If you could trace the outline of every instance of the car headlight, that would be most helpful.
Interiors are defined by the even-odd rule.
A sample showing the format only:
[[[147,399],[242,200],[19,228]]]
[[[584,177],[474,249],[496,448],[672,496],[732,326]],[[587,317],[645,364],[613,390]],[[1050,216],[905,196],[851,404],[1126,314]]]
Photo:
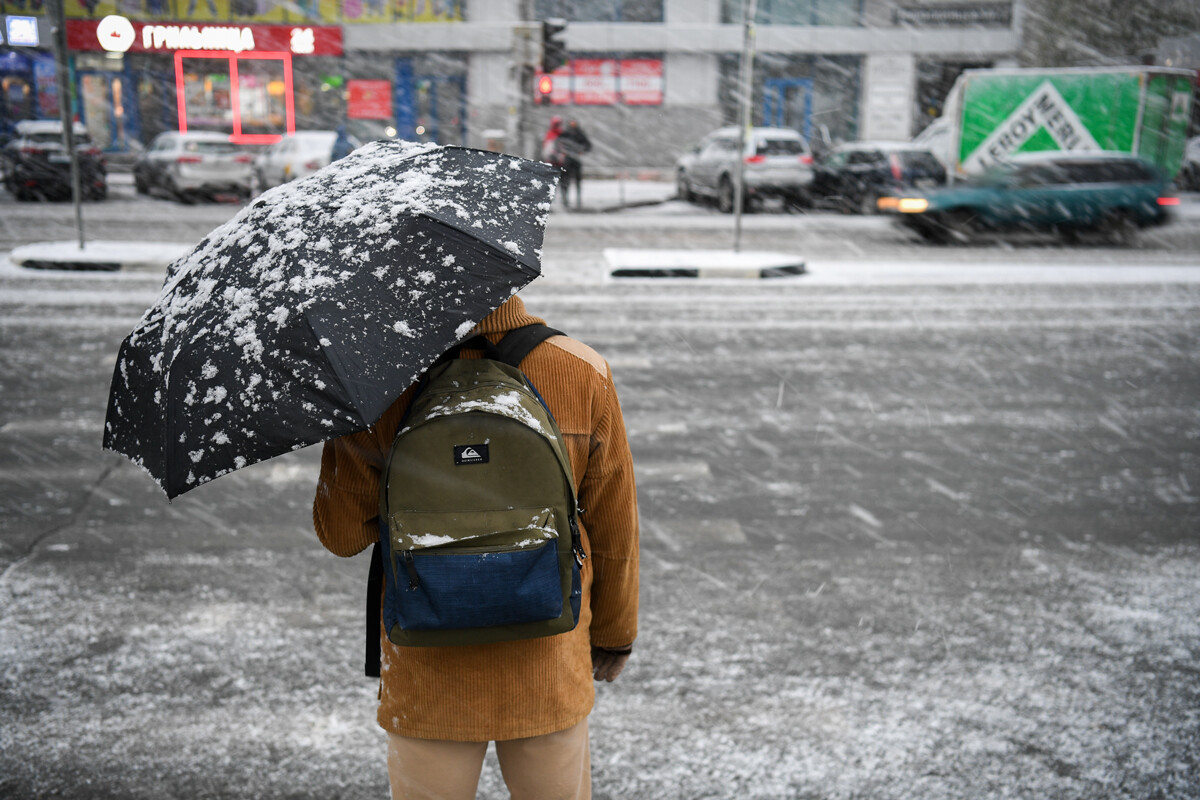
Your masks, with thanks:
[[[929,208],[929,201],[924,198],[900,198],[897,203],[897,210],[901,213],[923,213]]]

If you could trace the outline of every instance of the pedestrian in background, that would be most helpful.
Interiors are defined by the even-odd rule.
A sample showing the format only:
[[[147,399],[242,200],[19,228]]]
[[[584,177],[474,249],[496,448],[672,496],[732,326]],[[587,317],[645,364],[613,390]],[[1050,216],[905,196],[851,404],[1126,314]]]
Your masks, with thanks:
[[[575,630],[542,638],[448,647],[397,647],[381,629],[381,678],[377,721],[389,733],[388,766],[393,798],[474,800],[488,743],[493,741],[504,780],[515,800],[571,800],[591,797],[590,752],[587,722],[594,700],[593,680],[613,681],[624,668],[637,632],[638,578],[638,517],[632,460],[611,370],[604,359],[584,344],[560,334],[536,346],[519,366],[537,388],[563,433],[582,511],[579,521],[583,545],[581,614]],[[353,556],[379,540],[379,497],[381,476],[392,441],[415,392],[411,386],[370,429],[326,442],[313,510],[314,528],[325,547],[339,556]],[[481,321],[468,336],[482,335],[495,342],[510,330],[542,322],[528,313],[520,297],[514,296]]]
[[[355,149],[355,145],[347,133],[345,124],[338,126],[336,133],[337,134],[331,150],[331,161],[336,161],[348,155]]]
[[[561,155],[557,149],[557,140],[563,131],[563,118],[557,115],[551,117],[549,126],[543,138],[541,148],[541,159],[561,169]]]
[[[582,209],[582,156],[591,151],[592,145],[589,138],[577,120],[571,118],[556,139],[554,145],[558,160],[549,162],[563,169],[562,192],[565,206],[570,207],[569,197],[571,186],[575,187],[577,209]]]

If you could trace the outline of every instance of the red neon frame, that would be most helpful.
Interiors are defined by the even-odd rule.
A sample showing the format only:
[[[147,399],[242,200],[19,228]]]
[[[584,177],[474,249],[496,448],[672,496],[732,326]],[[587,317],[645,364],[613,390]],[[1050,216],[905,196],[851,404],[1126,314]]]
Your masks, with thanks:
[[[182,60],[186,58],[228,59],[231,95],[230,99],[233,115],[233,132],[229,137],[230,142],[238,144],[271,144],[280,140],[282,136],[278,134],[243,134],[241,128],[239,85],[237,66],[238,59],[277,60],[283,61],[285,90],[285,127],[288,135],[295,133],[295,118],[293,96],[292,54],[286,51],[274,52],[250,52],[181,50],[175,52],[175,66],[179,128],[180,133],[187,133],[187,121],[186,98]]]

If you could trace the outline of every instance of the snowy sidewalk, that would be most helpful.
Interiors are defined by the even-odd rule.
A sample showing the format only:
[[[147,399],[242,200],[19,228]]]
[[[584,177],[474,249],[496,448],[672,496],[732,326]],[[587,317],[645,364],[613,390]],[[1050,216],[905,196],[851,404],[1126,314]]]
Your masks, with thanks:
[[[8,257],[14,266],[41,269],[65,269],[106,271],[129,270],[145,271],[164,270],[170,263],[188,252],[195,243],[154,243],[125,241],[85,240],[82,250],[76,239],[33,243],[15,248]],[[658,204],[671,199],[675,193],[674,185],[660,181],[638,180],[597,179],[583,181],[583,207],[567,209],[558,196],[552,208],[552,215],[582,215],[609,213],[624,209]],[[121,183],[125,175],[113,175],[114,183]]]

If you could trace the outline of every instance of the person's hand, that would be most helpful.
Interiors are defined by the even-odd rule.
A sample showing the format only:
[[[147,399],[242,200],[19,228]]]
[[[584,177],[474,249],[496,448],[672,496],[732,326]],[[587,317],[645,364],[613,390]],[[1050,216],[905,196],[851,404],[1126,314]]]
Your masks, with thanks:
[[[619,649],[612,649],[593,646],[591,649],[594,680],[611,682],[619,676],[630,656],[632,648],[628,647]]]

